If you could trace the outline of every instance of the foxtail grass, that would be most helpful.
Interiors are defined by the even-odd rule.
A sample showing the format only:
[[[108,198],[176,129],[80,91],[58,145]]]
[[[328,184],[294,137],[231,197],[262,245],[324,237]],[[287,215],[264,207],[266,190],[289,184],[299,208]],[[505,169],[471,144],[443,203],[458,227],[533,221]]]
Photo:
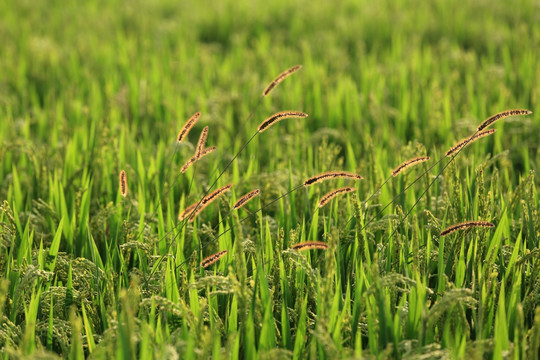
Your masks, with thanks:
[[[217,189],[203,198],[198,205],[194,209],[189,217],[189,222],[193,222],[195,218],[196,217],[209,205],[218,198],[231,189],[233,185],[229,184],[225,186],[218,189]]]
[[[180,172],[183,173],[185,173],[197,160],[198,159],[196,155],[193,156],[187,160],[181,168]]]
[[[298,243],[292,246],[291,247],[292,250],[304,251],[305,250],[320,249],[324,250],[328,249],[329,245],[327,243],[316,241],[308,241],[304,242]]]
[[[180,131],[177,137],[177,142],[180,143],[186,138],[192,128],[200,118],[201,114],[200,112],[197,112],[189,118]]]
[[[343,171],[332,171],[328,172],[322,173],[309,178],[304,181],[303,185],[307,187],[320,182],[328,180],[341,178],[348,179],[357,180],[361,180],[364,178],[357,174],[352,173]]]
[[[202,268],[206,268],[215,263],[221,258],[229,251],[227,250],[222,250],[205,258],[201,261],[200,265]]]
[[[440,236],[446,236],[451,234],[459,230],[461,230],[478,227],[491,228],[495,226],[493,223],[485,221],[469,221],[465,222],[454,224],[444,229],[444,230],[440,232]]]
[[[402,172],[411,167],[421,163],[429,160],[431,158],[428,156],[425,156],[421,157],[416,157],[403,162],[397,167],[392,171],[392,176],[395,177],[401,173]]]
[[[121,195],[125,198],[127,196],[128,192],[127,174],[126,174],[125,170],[121,170],[119,177],[119,186]]]
[[[233,209],[236,210],[242,207],[255,197],[259,195],[260,193],[260,189],[256,189],[246,194],[241,197],[236,202],[233,206]]]
[[[196,148],[196,151],[195,156],[197,159],[198,160],[200,158],[203,151],[205,147],[208,134],[208,126],[206,126],[202,131],[199,138]]]
[[[303,187],[303,184],[297,186],[276,198],[273,199],[248,215],[240,219],[238,223],[240,224],[244,222],[250,218],[254,216],[259,212],[269,207],[280,200],[286,197],[292,193]],[[214,236],[207,242],[201,247],[201,250],[212,244],[216,241],[222,236],[226,234],[231,231],[235,227],[231,226],[226,229],[220,233]],[[177,269],[186,264],[190,260],[194,253],[190,254],[184,261],[176,266],[176,270]],[[214,229],[223,223],[226,220],[224,219],[216,225]]]
[[[199,203],[200,204],[230,166],[242,152],[260,132],[259,130],[260,125],[256,132],[244,143],[240,149],[226,165],[206,191]],[[269,85],[267,87],[262,96],[257,103],[254,110],[251,111],[246,120],[246,122],[251,119],[255,111],[258,107],[261,101],[262,97],[269,95],[272,90],[287,77],[301,68],[299,65],[288,70],[281,74]],[[167,244],[164,255],[162,255],[154,265],[149,276],[145,278],[145,283],[148,284],[148,280],[157,270],[181,231],[179,231],[178,231],[171,241]],[[200,115],[200,113],[196,113],[186,124],[178,135],[178,142],[183,140]],[[180,230],[186,225],[186,219],[192,222],[193,216],[200,206],[196,206],[191,212],[190,216],[184,219],[176,226],[164,235],[164,237],[169,235],[171,232],[177,230],[180,226]],[[268,128],[271,124],[265,124],[264,129]],[[299,116],[302,117],[308,116],[304,114]],[[275,119],[272,123],[276,121]]]
[[[399,221],[398,224],[389,236],[390,239],[395,233],[403,221],[404,221],[435,182],[469,142],[470,142],[483,130],[477,130],[476,132],[458,144],[461,145],[454,150],[450,156],[444,155],[435,163],[417,177],[398,194],[384,206],[373,216],[368,220],[366,220],[360,230],[361,231],[365,229],[368,226],[411,187],[415,184],[436,166],[443,161],[446,157],[450,157],[449,161],[447,162],[423,191],[413,204]],[[486,120],[478,127],[483,129],[487,126],[491,124],[496,120],[502,118],[501,114],[506,114],[506,116],[511,116],[510,113],[514,110],[507,110],[492,116]],[[370,195],[368,199],[363,202],[366,203],[386,184],[391,177],[379,186],[377,190]],[[347,222],[345,227],[355,218],[352,215]],[[531,113],[527,109],[522,112]]]
[[[200,203],[196,202],[188,206],[182,211],[180,213],[178,217],[178,220],[182,221],[189,217],[195,209],[199,204]]]
[[[216,150],[218,148],[215,146],[210,146],[212,147],[208,147],[204,149],[203,149],[200,155],[200,159],[201,158],[209,154],[210,154]]]
[[[192,165],[205,156],[213,152],[218,148],[214,146],[205,149],[201,151],[201,152],[198,156],[196,155],[193,156],[189,159],[184,164],[181,168],[181,173],[185,173]]]
[[[302,112],[298,111],[284,111],[276,113],[269,117],[260,124],[258,128],[258,132],[260,133],[266,130],[274,124],[279,121],[290,118],[306,118],[308,115]]]
[[[329,192],[323,196],[319,202],[318,207],[321,208],[325,206],[327,204],[334,198],[339,195],[355,191],[356,189],[352,187],[344,187]]]
[[[475,137],[482,132],[482,130],[478,130],[464,141],[461,145],[451,156],[449,160],[437,174],[434,178],[417,198],[413,204],[400,219],[397,225],[390,234],[387,240],[391,239],[405,220],[423,197],[435,182],[469,142],[474,141]],[[377,216],[400,196],[411,186],[427,173],[435,166],[446,158],[446,154],[442,157],[436,163],[417,178],[413,183],[408,186],[397,196],[382,209],[379,212],[379,213],[368,222],[364,224],[363,229]],[[508,116],[512,116],[512,112],[516,111],[520,112],[523,110],[508,110],[492,116],[486,120],[478,127],[483,129],[491,124],[498,119]],[[527,109],[522,111],[530,113]],[[504,116],[500,114],[506,114]]]
[[[496,132],[496,129],[487,129],[489,130],[484,130],[478,131],[473,135],[459,142],[448,150],[445,155],[448,157],[451,156],[459,150],[463,148],[469,144],[476,141],[481,138],[488,136]]]
[[[532,114],[532,111],[524,109],[514,109],[512,110],[506,110],[491,116],[485,120],[478,126],[477,131],[481,131],[495,122],[501,119],[513,116],[523,115],[527,115]]]
[[[171,160],[169,164],[166,169],[167,169],[166,173],[164,177],[166,179],[168,178],[170,169],[171,169],[176,157],[178,146],[188,135],[190,131],[199,119],[202,113],[198,112],[189,118],[180,131],[176,139],[176,143],[172,155],[169,153]],[[162,203],[162,197],[160,196],[153,210],[154,214],[158,210]],[[178,179],[178,175],[173,184],[170,188],[166,190],[163,195],[165,198]],[[194,163],[189,160],[183,165],[186,166],[184,172]],[[139,237],[142,233],[142,229],[139,235]]]
[[[270,83],[268,85],[264,90],[262,94],[265,97],[269,95],[275,87],[288,77],[290,76],[302,68],[302,65],[296,65],[286,70],[281,73]]]

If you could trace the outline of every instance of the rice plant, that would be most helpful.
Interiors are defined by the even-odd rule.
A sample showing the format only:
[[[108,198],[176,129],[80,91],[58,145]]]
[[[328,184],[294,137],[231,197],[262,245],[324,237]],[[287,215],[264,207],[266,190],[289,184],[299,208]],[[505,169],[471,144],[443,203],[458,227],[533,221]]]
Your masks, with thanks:
[[[504,1],[448,2],[277,1],[254,4],[248,0],[188,3],[168,1],[46,3],[0,1],[0,266],[0,357],[5,358],[159,358],[214,359],[457,358],[535,359],[540,355],[540,208],[537,171],[540,166],[538,106],[540,13],[532,0],[519,0],[510,7]]]

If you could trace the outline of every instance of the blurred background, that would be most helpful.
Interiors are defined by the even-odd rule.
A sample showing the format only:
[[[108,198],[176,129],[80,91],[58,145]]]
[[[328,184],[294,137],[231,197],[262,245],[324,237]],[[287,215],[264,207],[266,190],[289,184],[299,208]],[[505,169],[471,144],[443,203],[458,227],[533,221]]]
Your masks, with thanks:
[[[53,141],[59,144],[94,121],[110,124],[114,133],[120,124],[129,126],[129,136],[151,141],[154,145],[168,137],[172,140],[185,119],[200,109],[214,130],[215,143],[229,140],[219,138],[236,135],[237,124],[246,118],[266,84],[281,71],[295,64],[301,64],[305,67],[295,80],[283,85],[279,95],[263,103],[263,111],[244,128],[246,137],[270,111],[292,107],[309,113],[311,118],[302,125],[309,129],[309,136],[315,136],[325,128],[338,139],[347,133],[360,157],[366,133],[390,151],[396,150],[409,141],[418,140],[428,148],[450,145],[467,134],[485,117],[507,108],[526,108],[538,112],[540,73],[538,50],[540,46],[540,2],[531,0],[503,1],[303,1],[138,1],[50,1],[44,2],[7,0],[0,3],[0,140],[8,142],[24,133],[31,133],[34,144]],[[519,147],[516,165],[525,170],[537,166],[537,161],[523,163],[524,152],[536,160],[539,122],[528,116],[505,127],[505,145]]]

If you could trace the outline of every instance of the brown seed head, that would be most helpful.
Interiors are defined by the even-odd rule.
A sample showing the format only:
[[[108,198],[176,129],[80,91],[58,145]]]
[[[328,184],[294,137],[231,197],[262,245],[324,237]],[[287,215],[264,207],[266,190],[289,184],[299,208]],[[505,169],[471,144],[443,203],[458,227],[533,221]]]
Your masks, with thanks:
[[[429,156],[426,156],[422,157],[418,157],[405,161],[392,171],[392,176],[395,177],[400,173],[408,168],[418,164],[429,160],[430,158]]]
[[[215,151],[218,148],[215,146],[211,146],[213,147],[204,148],[206,149],[202,150],[200,157],[201,158]]]
[[[449,157],[471,143],[479,139],[492,134],[496,132],[496,129],[489,129],[485,130],[479,131],[475,134],[474,135],[462,140],[451,148],[446,152],[446,156]]]
[[[188,120],[182,128],[178,135],[177,140],[178,143],[182,142],[187,136],[192,128],[198,120],[200,118],[201,114],[200,112],[197,112]]]
[[[308,242],[304,242],[298,243],[292,246],[291,249],[300,251],[304,250],[317,249],[322,249],[324,250],[328,249],[328,244],[324,243],[325,242],[311,241],[306,241]]]
[[[291,118],[304,118],[308,116],[308,115],[302,112],[296,111],[283,111],[275,114],[274,114],[265,120],[259,125],[258,130],[259,133],[264,131],[270,127],[270,126],[279,121],[284,119]]]
[[[196,156],[197,160],[201,157],[202,151],[203,151],[206,144],[207,137],[208,133],[208,126],[207,126],[202,130],[196,149],[195,158]]]
[[[127,175],[125,171],[123,170],[121,170],[119,177],[119,183],[121,195],[125,198],[126,197],[128,192]]]
[[[206,268],[215,263],[216,262],[228,252],[228,250],[223,250],[221,251],[220,251],[207,257],[201,261],[200,266],[204,268]]]
[[[491,116],[485,120],[478,126],[477,130],[480,131],[489,126],[495,122],[501,119],[512,116],[525,115],[527,115],[533,113],[529,110],[523,109],[514,109],[512,110],[506,110],[504,111]]]
[[[196,156],[192,156],[191,158],[187,160],[185,164],[183,165],[181,169],[181,173],[185,173],[189,168],[192,165],[197,161],[197,157]]]
[[[262,95],[265,96],[269,95],[272,90],[280,83],[285,79],[303,67],[300,65],[296,65],[286,70],[277,76],[264,90]]]
[[[452,225],[441,231],[440,236],[446,236],[458,230],[466,229],[476,227],[492,227],[496,226],[493,223],[484,221],[467,221],[469,222],[464,222]]]
[[[303,182],[304,186],[309,186],[319,182],[331,179],[340,178],[347,178],[355,180],[361,180],[364,178],[361,176],[353,173],[341,171],[330,171],[332,172],[328,172],[322,173],[307,179]]]
[[[231,189],[232,188],[232,184],[228,184],[228,185],[218,189],[204,197],[201,201],[199,206],[194,210],[189,218],[189,222],[193,222],[196,216],[198,216],[206,207],[220,196]]]
[[[199,203],[197,202],[192,204],[187,207],[179,214],[178,219],[178,220],[182,221],[186,219],[189,215],[190,216],[193,211],[197,206]]]
[[[319,203],[319,208],[323,207],[335,197],[341,194],[345,194],[346,193],[355,191],[355,188],[351,187],[344,187],[329,192],[322,197]]]
[[[194,163],[201,159],[205,156],[211,153],[217,149],[217,147],[213,146],[202,150],[200,155],[197,159],[197,156],[195,155],[189,159],[188,160],[182,167],[181,169],[181,173],[185,173]]]
[[[260,190],[258,189],[256,189],[244,195],[240,198],[237,201],[234,205],[233,208],[235,210],[239,209],[252,199],[260,194]]]

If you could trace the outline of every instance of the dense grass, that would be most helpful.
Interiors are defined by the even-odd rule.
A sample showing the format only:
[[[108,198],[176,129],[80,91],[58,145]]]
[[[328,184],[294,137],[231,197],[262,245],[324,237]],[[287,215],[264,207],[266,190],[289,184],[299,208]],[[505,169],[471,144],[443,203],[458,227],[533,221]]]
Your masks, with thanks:
[[[8,0],[0,3],[0,221],[0,348],[4,358],[48,356],[111,358],[218,358],[455,357],[534,358],[540,351],[540,225],[538,186],[539,151],[540,11],[535,1],[409,1],[267,1],[259,4],[246,0],[212,2],[142,1],[37,2]],[[530,109],[534,115],[506,119],[495,124],[496,133],[464,148],[453,161],[436,162],[454,143],[471,134],[485,117],[509,108]],[[178,212],[206,195],[212,189],[232,183],[234,189],[202,212],[192,225],[177,221]],[[310,114],[306,119],[285,120],[255,137],[218,180],[218,176],[265,118],[281,110],[298,110]],[[312,175],[333,169],[360,173],[365,180],[325,182],[288,193]],[[209,126],[208,145],[219,148],[180,176],[179,169],[193,154],[202,127]],[[496,227],[438,236],[446,226],[468,220],[490,220]],[[304,66],[262,100],[262,90],[279,72],[299,63]],[[428,154],[433,159],[385,182],[393,169],[405,159]],[[353,183],[358,189],[317,210],[319,199],[330,190]],[[186,143],[176,144],[178,130],[196,110],[203,114]],[[292,251],[289,247],[307,239],[327,242],[329,250]],[[231,208],[240,196],[258,187],[262,194],[237,212]],[[229,252],[207,270],[199,267],[200,260],[222,249]],[[125,169],[130,191],[122,198],[117,176]]]

